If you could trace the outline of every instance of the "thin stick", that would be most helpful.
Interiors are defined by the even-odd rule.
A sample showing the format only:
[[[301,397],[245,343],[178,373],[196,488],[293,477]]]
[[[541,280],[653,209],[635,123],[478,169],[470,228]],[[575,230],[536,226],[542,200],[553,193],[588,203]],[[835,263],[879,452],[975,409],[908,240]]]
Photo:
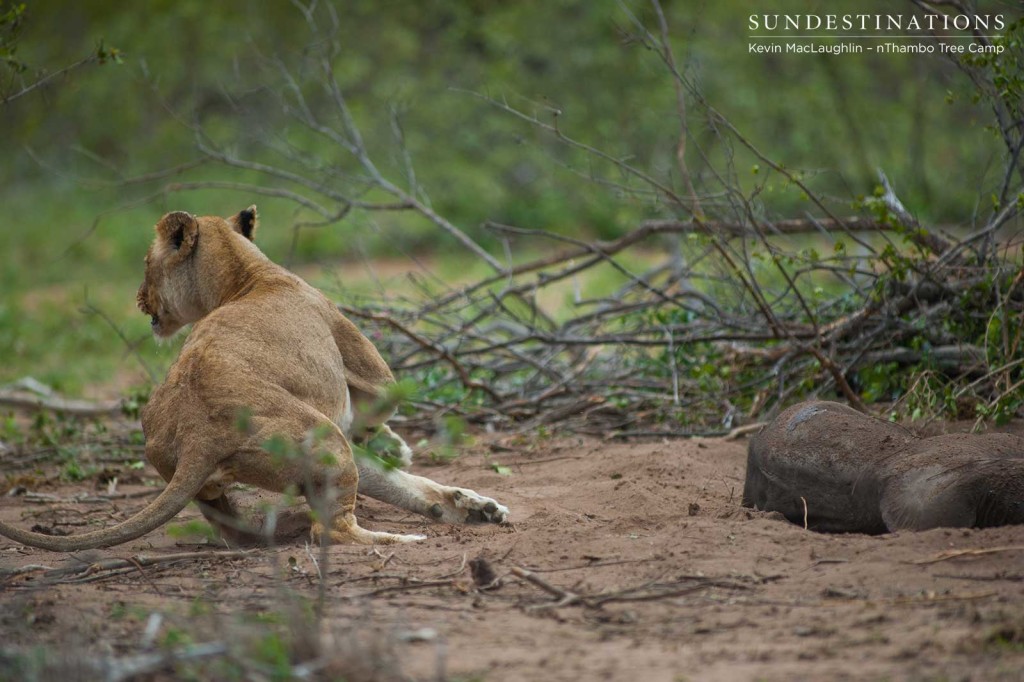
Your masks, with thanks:
[[[768,422],[761,421],[739,426],[732,429],[724,438],[724,440],[736,440],[746,435],[760,431]]]
[[[518,566],[514,566],[510,570],[511,574],[529,583],[558,598],[557,602],[541,605],[534,608],[556,608],[576,603],[582,600],[581,596],[569,591],[564,590],[555,586],[540,578],[530,571]]]
[[[385,587],[370,591],[346,596],[343,598],[350,599],[356,599],[390,593],[408,591],[422,589],[451,586],[454,584],[454,580],[422,581],[418,581],[412,578],[399,578],[401,579],[411,581],[406,584]],[[367,576],[368,579],[373,576]]]
[[[1014,545],[1012,546],[1003,546],[988,548],[953,550],[942,552],[935,556],[927,559],[916,560],[909,563],[920,565],[930,564],[952,559],[969,556],[979,556],[1005,552],[1024,551],[1024,545]]]
[[[347,314],[388,324],[424,348],[433,352],[448,362],[459,376],[465,387],[479,390],[485,393],[495,400],[500,402],[504,399],[488,385],[474,380],[470,377],[469,373],[455,358],[450,351],[432,342],[421,335],[413,331],[389,315],[371,313],[339,304],[338,308]]]
[[[136,359],[145,371],[152,382],[157,382],[159,378],[157,373],[146,361],[138,349],[138,342],[131,342],[122,330],[112,318],[104,311],[92,303],[87,300],[83,309],[87,312],[93,314],[99,317],[114,331],[128,350]]]

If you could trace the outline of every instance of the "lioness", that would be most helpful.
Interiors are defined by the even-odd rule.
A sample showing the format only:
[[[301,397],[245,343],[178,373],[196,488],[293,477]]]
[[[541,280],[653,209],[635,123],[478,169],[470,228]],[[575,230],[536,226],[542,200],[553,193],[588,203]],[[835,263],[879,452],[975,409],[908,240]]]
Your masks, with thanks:
[[[986,527],[1024,523],[1024,439],[1005,433],[975,434],[949,434],[920,439],[897,424],[870,417],[839,403],[815,400],[787,408],[750,441],[742,505],[766,511],[778,511],[792,521],[817,531],[879,533],[898,530],[922,530],[938,527]]]
[[[358,525],[354,512],[357,491],[442,522],[506,522],[509,509],[470,490],[443,486],[427,478],[354,460],[347,436],[354,423],[380,427],[394,413],[374,414],[370,407],[395,378],[371,342],[319,291],[266,257],[252,241],[258,220],[254,205],[230,218],[198,217],[182,211],[166,214],[156,226],[156,237],[145,258],[145,276],[137,296],[138,307],[151,318],[153,333],[166,339],[190,323],[195,323],[164,383],[154,390],[141,415],[147,458],[168,484],[154,501],[131,518],[113,527],[61,538],[0,525],[0,534],[28,545],[62,552],[110,546],[136,539],[164,524],[193,500],[221,533],[230,537],[236,515],[227,488],[237,481],[272,491],[296,490],[320,506],[310,531],[314,542],[396,543],[418,540],[424,536],[369,531]],[[303,457],[275,458],[262,447],[275,435],[307,446],[316,431],[318,452]],[[239,426],[239,414],[247,414],[246,429]]]

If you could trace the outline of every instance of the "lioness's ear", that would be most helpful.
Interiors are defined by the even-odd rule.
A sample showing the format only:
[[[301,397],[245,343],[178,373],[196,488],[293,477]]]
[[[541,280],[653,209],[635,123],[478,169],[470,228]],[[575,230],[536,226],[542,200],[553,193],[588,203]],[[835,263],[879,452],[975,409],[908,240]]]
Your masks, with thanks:
[[[198,223],[195,217],[189,213],[182,211],[177,211],[165,215],[156,225],[157,235],[183,256],[190,252],[195,245],[198,235]]]
[[[229,219],[229,221],[235,231],[241,234],[251,241],[254,240],[254,235],[257,225],[257,209],[255,204],[241,211],[235,216]]]

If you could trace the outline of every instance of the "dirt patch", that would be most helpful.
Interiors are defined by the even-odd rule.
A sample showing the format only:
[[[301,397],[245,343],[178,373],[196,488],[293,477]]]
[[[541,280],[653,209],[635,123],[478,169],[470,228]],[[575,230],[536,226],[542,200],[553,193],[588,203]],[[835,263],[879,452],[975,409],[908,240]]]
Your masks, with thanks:
[[[360,517],[366,528],[429,534],[427,542],[390,548],[330,547],[326,563],[300,543],[226,556],[223,548],[177,541],[162,530],[123,547],[72,557],[0,542],[0,569],[26,569],[0,582],[0,634],[8,651],[46,646],[53,657],[77,647],[93,656],[125,657],[182,643],[221,642],[245,622],[268,618],[295,596],[315,604],[325,567],[324,630],[345,643],[358,638],[353,629],[376,636],[376,656],[394,657],[411,678],[478,680],[628,680],[925,679],[1020,679],[1024,656],[1024,526],[979,530],[937,530],[872,536],[815,534],[776,517],[740,508],[746,443],[708,440],[615,444],[573,438],[532,442],[495,437],[449,465],[414,467],[441,482],[458,482],[510,506],[515,524],[508,528],[434,525],[372,500],[362,500]],[[104,526],[125,518],[151,499],[142,483],[117,487],[124,499],[72,502],[74,494],[99,496],[92,482],[46,489],[59,500],[0,497],[0,519],[80,533],[82,522]],[[82,572],[77,565],[141,554],[155,562],[131,561]],[[201,518],[190,508],[175,521]],[[62,574],[30,566],[71,569]]]

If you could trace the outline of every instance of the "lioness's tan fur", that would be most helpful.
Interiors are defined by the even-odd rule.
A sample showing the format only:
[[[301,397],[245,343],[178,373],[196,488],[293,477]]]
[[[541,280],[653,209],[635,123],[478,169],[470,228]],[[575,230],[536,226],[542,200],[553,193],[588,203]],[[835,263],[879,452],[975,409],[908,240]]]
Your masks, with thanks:
[[[373,414],[369,407],[394,380],[390,369],[370,341],[320,292],[270,260],[251,242],[256,225],[255,206],[230,218],[196,217],[184,212],[167,213],[156,226],[157,235],[147,255],[145,277],[137,296],[138,307],[151,318],[155,335],[168,338],[189,323],[195,323],[164,383],[154,390],[142,413],[147,458],[169,484],[160,496],[138,514],[115,527],[59,538],[0,525],[0,534],[29,545],[63,552],[121,544],[162,526],[195,498],[208,519],[229,539],[239,538],[227,487],[238,481],[273,491],[298,490],[320,506],[312,531],[314,541],[384,543],[421,539],[414,536],[367,531],[358,525],[354,513],[356,490],[443,522],[506,521],[508,509],[469,490],[447,487],[398,469],[386,470],[354,460],[346,434],[352,423],[380,427],[391,414]],[[275,460],[262,446],[275,435],[307,445],[314,430],[324,435],[309,455]],[[246,428],[239,428],[240,415],[246,415]]]

